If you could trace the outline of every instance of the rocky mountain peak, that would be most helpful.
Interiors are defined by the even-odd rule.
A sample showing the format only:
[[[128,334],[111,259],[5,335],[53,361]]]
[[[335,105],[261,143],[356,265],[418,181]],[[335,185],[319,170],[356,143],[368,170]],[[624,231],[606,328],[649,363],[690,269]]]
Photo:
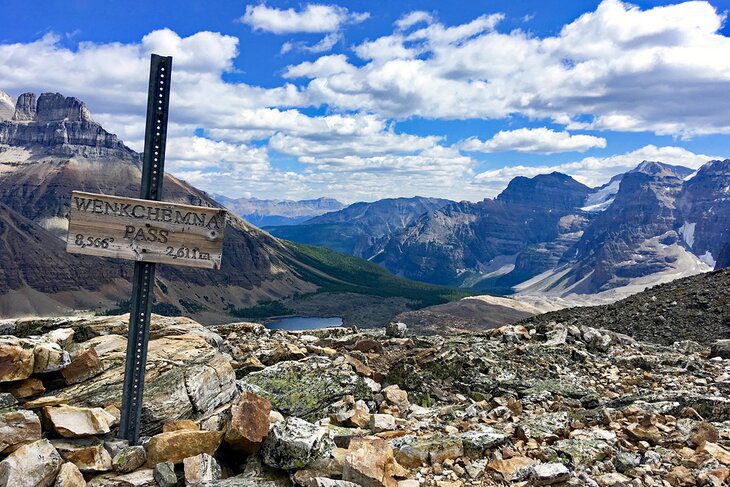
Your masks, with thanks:
[[[532,178],[522,177],[517,177],[511,180],[506,189],[498,195],[497,200],[506,203],[512,203],[551,209],[567,210],[580,207],[593,190],[567,175],[559,172],[538,175]]]
[[[93,122],[90,111],[84,102],[74,97],[65,97],[59,93],[43,93],[37,100],[34,93],[23,93],[18,99],[13,117],[13,121],[35,121],[40,122],[63,121],[80,121]]]

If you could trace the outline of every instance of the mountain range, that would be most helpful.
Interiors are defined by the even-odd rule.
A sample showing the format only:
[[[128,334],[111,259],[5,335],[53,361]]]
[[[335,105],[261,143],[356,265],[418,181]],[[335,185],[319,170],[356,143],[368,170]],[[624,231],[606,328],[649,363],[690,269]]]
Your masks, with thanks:
[[[517,177],[495,198],[475,203],[412,198],[408,213],[403,212],[403,199],[388,199],[370,203],[361,203],[291,226],[266,228],[269,232],[282,238],[323,246],[369,259],[399,276],[435,284],[468,287],[492,293],[563,298],[567,296],[594,296],[614,300],[650,285],[709,270],[730,251],[723,249],[730,240],[730,160],[708,162],[698,170],[652,161],[643,161],[632,170],[615,176],[604,186],[590,188],[562,173],[542,174],[531,178]],[[426,201],[433,207],[424,208]]]
[[[6,94],[0,93],[0,220],[0,317],[56,314],[78,310],[107,310],[121,312],[128,308],[132,267],[131,262],[67,254],[65,244],[71,191],[76,190],[131,197],[138,197],[141,174],[141,157],[94,121],[87,106],[80,100],[55,93],[22,94],[14,104]],[[452,291],[396,278],[381,268],[356,258],[281,241],[234,215],[229,215],[220,272],[170,266],[159,266],[155,289],[155,311],[170,314],[187,314],[207,323],[231,320],[231,315],[246,318],[292,313],[303,306],[316,316],[319,309],[340,301],[339,293],[347,292],[362,307],[372,306],[373,311],[391,315],[416,307],[446,302]],[[164,200],[202,206],[221,206],[210,195],[166,173],[164,183]],[[346,309],[342,318],[349,323]]]
[[[237,215],[254,225],[261,228],[266,226],[289,225],[300,223],[325,213],[342,209],[346,206],[336,199],[323,197],[309,200],[270,200],[254,198],[231,198],[221,195],[213,195],[214,199]]]

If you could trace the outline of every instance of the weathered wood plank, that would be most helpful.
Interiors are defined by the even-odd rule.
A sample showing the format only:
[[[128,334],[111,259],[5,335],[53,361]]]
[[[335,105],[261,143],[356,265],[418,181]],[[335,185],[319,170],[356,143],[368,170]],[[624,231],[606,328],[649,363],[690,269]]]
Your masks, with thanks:
[[[71,197],[67,251],[72,253],[213,269],[220,269],[226,217],[226,209],[203,207],[74,191]]]

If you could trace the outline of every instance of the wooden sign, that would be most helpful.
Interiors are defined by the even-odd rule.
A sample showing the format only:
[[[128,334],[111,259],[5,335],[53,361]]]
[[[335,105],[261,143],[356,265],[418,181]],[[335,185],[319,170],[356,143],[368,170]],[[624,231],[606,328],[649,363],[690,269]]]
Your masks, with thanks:
[[[220,270],[224,232],[226,221],[226,209],[203,207],[74,191],[71,198],[67,247],[67,251],[73,253],[125,259],[143,262],[154,262]]]

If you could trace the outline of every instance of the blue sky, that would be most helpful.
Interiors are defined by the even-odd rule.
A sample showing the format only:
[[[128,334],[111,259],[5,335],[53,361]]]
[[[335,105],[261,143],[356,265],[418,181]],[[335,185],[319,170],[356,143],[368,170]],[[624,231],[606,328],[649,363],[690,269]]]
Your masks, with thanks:
[[[0,33],[0,89],[14,97],[25,91],[56,91],[86,100],[96,119],[135,149],[141,149],[147,59],[150,52],[174,55],[173,91],[168,167],[171,172],[208,191],[233,197],[298,198],[333,196],[347,202],[416,194],[474,200],[496,195],[511,177],[560,170],[594,186],[648,158],[696,167],[712,157],[730,157],[727,141],[730,124],[730,35],[726,19],[730,1],[692,2],[549,1],[377,2],[227,2],[157,1],[100,2],[3,0],[3,11],[13,14]]]

